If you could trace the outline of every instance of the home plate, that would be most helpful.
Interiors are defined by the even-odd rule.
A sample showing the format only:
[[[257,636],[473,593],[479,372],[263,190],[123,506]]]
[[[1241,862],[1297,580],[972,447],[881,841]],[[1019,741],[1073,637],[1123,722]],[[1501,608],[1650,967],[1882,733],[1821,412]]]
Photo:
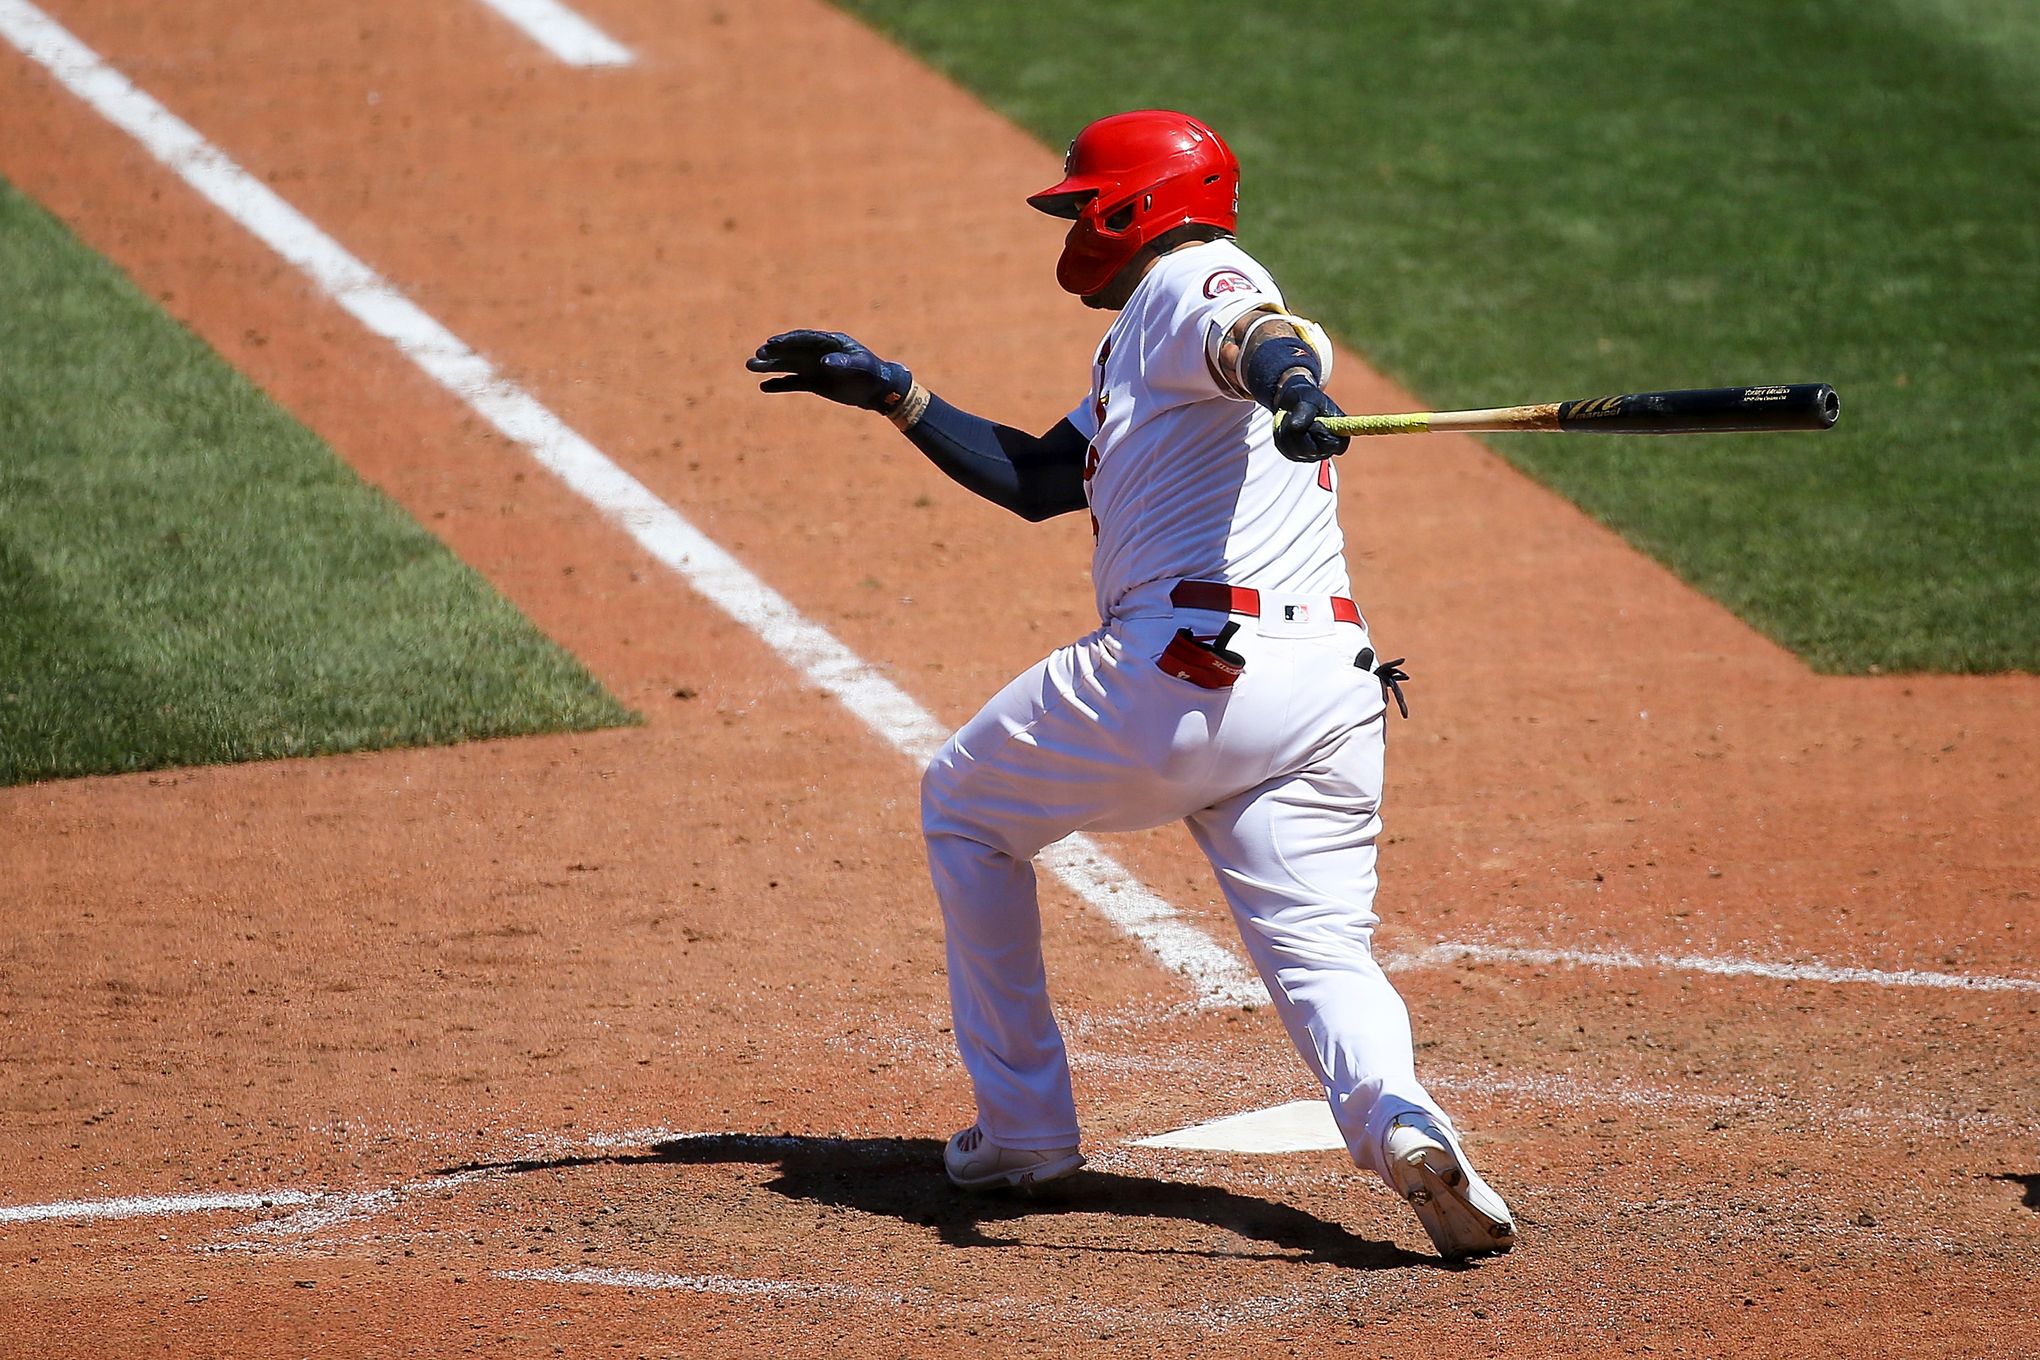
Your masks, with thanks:
[[[1324,1100],[1303,1100],[1207,1122],[1133,1142],[1134,1146],[1254,1153],[1284,1153],[1323,1150],[1344,1150],[1345,1144],[1332,1117],[1329,1106]]]

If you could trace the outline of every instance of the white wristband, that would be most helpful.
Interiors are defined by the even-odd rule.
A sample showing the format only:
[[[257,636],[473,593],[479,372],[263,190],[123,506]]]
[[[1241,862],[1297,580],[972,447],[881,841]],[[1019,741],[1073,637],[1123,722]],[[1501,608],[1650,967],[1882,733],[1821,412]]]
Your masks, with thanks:
[[[912,383],[908,392],[892,410],[886,413],[886,418],[903,432],[909,431],[924,416],[932,396],[918,381]]]

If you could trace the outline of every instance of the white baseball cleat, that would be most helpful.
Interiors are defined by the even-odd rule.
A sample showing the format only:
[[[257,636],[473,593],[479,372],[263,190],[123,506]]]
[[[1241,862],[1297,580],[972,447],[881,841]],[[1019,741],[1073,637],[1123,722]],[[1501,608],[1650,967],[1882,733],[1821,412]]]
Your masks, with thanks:
[[[944,1166],[949,1182],[963,1189],[1023,1188],[1069,1175],[1083,1165],[1085,1159],[1075,1146],[1044,1150],[1012,1149],[994,1144],[976,1124],[952,1136],[945,1149]]]
[[[1450,1261],[1476,1255],[1508,1252],[1516,1243],[1516,1228],[1507,1203],[1476,1174],[1454,1138],[1436,1123],[1421,1115],[1402,1115],[1391,1124],[1384,1141],[1391,1180],[1396,1192],[1410,1204],[1439,1253]]]

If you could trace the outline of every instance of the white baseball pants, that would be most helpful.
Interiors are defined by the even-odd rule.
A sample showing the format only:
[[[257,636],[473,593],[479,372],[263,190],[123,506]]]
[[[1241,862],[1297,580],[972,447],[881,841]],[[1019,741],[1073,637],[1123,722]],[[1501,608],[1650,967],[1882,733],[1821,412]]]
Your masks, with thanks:
[[[944,917],[955,1039],[975,1089],[980,1124],[993,1142],[1020,1149],[1066,1148],[1080,1139],[1065,1049],[1047,994],[1032,856],[1074,831],[1124,831],[1184,820],[1218,876],[1240,934],[1294,1044],[1324,1089],[1354,1162],[1385,1176],[1381,1139],[1396,1115],[1420,1109],[1452,1126],[1415,1077],[1407,1009],[1371,955],[1385,706],[1378,678],[1354,664],[1368,637],[1360,625],[1332,622],[1327,599],[1266,595],[1261,619],[1245,618],[1229,646],[1247,660],[1244,673],[1230,689],[1204,689],[1154,665],[1179,626],[1211,638],[1229,616],[1204,610],[1119,620],[1055,652],[1010,683],[949,741],[923,780],[923,820],[934,884]]]

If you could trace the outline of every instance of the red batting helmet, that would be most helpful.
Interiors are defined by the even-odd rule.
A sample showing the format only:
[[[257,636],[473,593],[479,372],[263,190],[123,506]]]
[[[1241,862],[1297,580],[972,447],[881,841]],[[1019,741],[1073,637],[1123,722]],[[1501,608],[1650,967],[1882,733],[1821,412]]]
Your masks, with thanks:
[[[1236,228],[1239,173],[1238,159],[1212,129],[1193,117],[1172,111],[1144,110],[1109,116],[1087,125],[1069,146],[1063,181],[1029,197],[1028,204],[1046,213],[1074,220],[1057,267],[1058,283],[1080,297],[1097,293],[1149,243],[1174,228],[1201,222],[1231,232]]]

